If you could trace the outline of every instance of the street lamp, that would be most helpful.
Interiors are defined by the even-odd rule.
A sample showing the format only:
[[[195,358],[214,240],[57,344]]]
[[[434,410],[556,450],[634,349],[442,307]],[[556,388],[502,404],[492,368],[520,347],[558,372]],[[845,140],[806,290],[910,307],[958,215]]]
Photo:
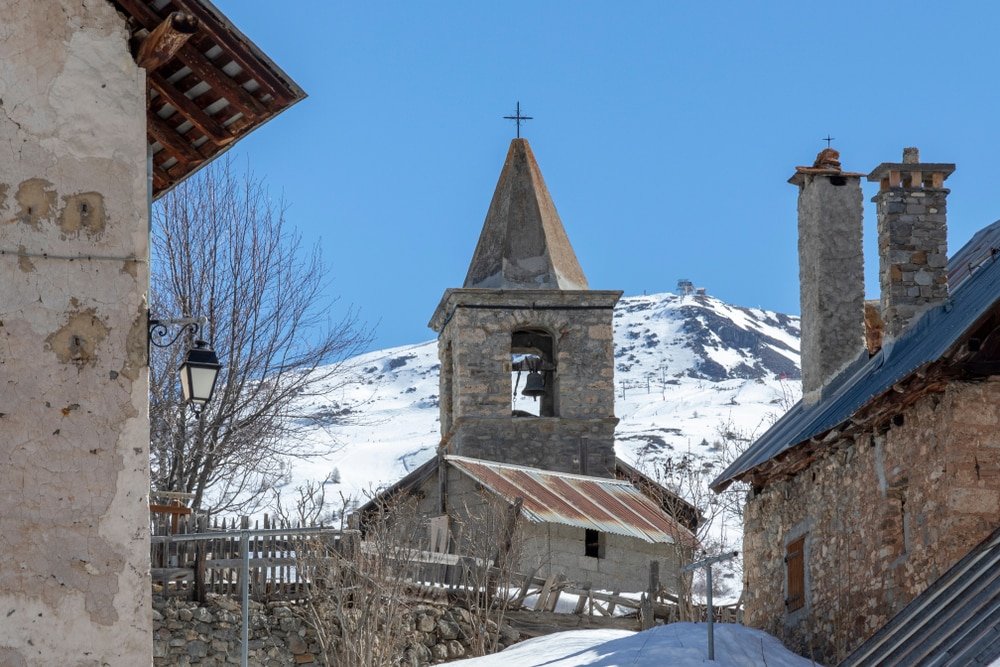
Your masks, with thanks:
[[[184,401],[195,405],[196,410],[200,410],[203,406],[211,400],[219,373],[222,367],[215,353],[206,341],[198,339],[194,343],[194,347],[189,350],[185,359],[179,368],[181,385]]]
[[[184,403],[192,404],[197,414],[211,400],[219,373],[222,367],[216,354],[207,342],[197,337],[203,326],[207,324],[207,318],[181,318],[161,320],[150,317],[148,321],[148,343],[161,348],[167,348],[177,341],[186,330],[195,338],[193,347],[189,349],[178,370]],[[168,341],[168,326],[180,326],[179,331]]]

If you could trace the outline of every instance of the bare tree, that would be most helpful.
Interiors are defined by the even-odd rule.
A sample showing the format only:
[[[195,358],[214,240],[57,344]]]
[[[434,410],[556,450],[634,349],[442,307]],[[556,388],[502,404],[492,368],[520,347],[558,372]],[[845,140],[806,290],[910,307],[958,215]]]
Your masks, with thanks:
[[[375,498],[364,523],[363,541],[342,540],[337,545],[302,541],[296,548],[296,566],[306,574],[305,599],[295,610],[315,631],[320,647],[321,664],[355,667],[374,667],[404,663],[408,649],[412,650],[411,590],[412,582],[409,576],[417,566],[420,552],[418,548],[426,534],[426,526],[416,507],[416,498],[404,496],[391,499]],[[308,520],[319,516],[326,501],[322,489],[313,484],[299,488],[299,497],[288,516]],[[344,517],[349,503],[342,497],[343,506],[339,514]]]
[[[151,349],[151,463],[153,490],[192,492],[194,507],[219,511],[244,511],[253,507],[286,472],[289,458],[325,454],[298,436],[315,422],[299,411],[300,401],[320,386],[331,392],[356,380],[345,361],[362,351],[371,339],[351,309],[336,319],[318,248],[304,248],[300,236],[287,225],[282,202],[272,200],[262,182],[250,174],[237,174],[229,160],[218,161],[162,198],[153,211],[151,309],[159,317],[206,316],[208,328],[200,334],[212,344],[224,365],[213,399],[198,416],[181,405],[176,370],[187,346],[178,344],[166,349]],[[343,413],[334,405],[328,414]]]
[[[496,652],[502,638],[500,629],[504,624],[512,594],[519,584],[517,569],[521,560],[524,539],[520,517],[522,501],[519,497],[513,504],[491,493],[482,492],[474,505],[463,504],[455,514],[452,526],[458,553],[465,557],[465,589],[460,601],[469,611],[475,630],[470,642],[472,655],[482,656]]]

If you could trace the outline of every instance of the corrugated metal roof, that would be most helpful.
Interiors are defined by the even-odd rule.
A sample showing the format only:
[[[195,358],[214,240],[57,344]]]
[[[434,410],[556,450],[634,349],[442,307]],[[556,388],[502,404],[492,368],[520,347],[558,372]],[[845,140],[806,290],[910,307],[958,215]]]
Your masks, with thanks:
[[[717,491],[724,489],[734,479],[810,438],[820,435],[846,421],[859,409],[923,366],[937,360],[950,348],[985,314],[1000,300],[1000,256],[989,252],[990,243],[1000,239],[1000,221],[982,230],[954,256],[961,261],[972,263],[978,258],[977,269],[960,280],[945,303],[926,312],[895,341],[888,344],[869,359],[862,349],[859,359],[826,387],[820,400],[813,404],[797,403],[762,436],[712,482],[711,487]],[[951,262],[948,270],[955,270]]]
[[[933,665],[944,666],[987,665],[1000,656],[1000,530],[997,530],[911,602],[881,629],[857,649],[842,663],[840,667]]]
[[[673,543],[694,544],[694,539],[689,530],[679,524],[628,481],[571,474],[455,456],[445,456],[447,462],[491,491],[512,502],[519,497],[523,499],[522,515],[533,523],[556,523],[638,538],[651,543]]]

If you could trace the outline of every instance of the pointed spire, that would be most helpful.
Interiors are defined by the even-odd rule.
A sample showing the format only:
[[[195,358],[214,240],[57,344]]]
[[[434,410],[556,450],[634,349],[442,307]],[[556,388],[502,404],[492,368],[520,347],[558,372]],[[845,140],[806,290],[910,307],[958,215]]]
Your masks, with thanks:
[[[512,141],[464,284],[464,288],[587,290],[588,284],[570,243],[527,140],[518,137]]]

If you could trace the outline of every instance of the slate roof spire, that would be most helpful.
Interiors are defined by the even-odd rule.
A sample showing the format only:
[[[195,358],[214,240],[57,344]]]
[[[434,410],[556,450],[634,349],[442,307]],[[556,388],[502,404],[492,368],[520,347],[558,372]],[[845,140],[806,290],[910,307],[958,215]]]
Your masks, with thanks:
[[[477,246],[464,284],[464,288],[588,290],[588,283],[570,243],[527,140],[522,137],[512,141],[489,208]]]

